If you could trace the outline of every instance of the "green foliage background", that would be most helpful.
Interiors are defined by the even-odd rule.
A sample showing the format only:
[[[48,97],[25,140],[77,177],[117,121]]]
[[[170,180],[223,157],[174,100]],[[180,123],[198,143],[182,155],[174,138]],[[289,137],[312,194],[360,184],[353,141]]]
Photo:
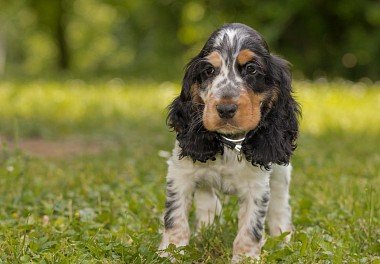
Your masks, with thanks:
[[[185,63],[198,52],[212,31],[226,22],[243,22],[263,33],[273,52],[284,56],[293,63],[295,79],[317,79],[325,77],[336,82],[294,80],[295,96],[302,106],[301,131],[297,150],[292,161],[294,168],[291,188],[293,219],[296,230],[290,244],[282,245],[282,238],[269,237],[261,255],[261,263],[380,263],[380,194],[380,156],[379,152],[380,114],[380,2],[367,0],[283,0],[236,0],[232,1],[210,0],[0,0],[0,263],[169,263],[169,259],[162,259],[155,253],[160,240],[161,218],[164,210],[166,163],[161,154],[171,151],[175,137],[165,125],[166,107],[180,90],[179,80]],[[179,263],[230,263],[232,246],[237,227],[237,197],[220,196],[224,202],[222,217],[211,227],[192,237],[189,246],[177,249],[169,248]],[[189,221],[193,229],[195,220],[192,212]],[[335,79],[341,78],[361,82],[355,83]]]
[[[273,51],[284,56],[293,63],[295,77],[313,79],[327,76],[331,79],[338,77],[354,80],[374,81],[379,80],[380,58],[380,2],[373,0],[312,0],[308,1],[294,0],[281,1],[277,0],[261,1],[241,0],[230,1],[214,0],[180,1],[170,0],[90,0],[56,0],[52,1],[38,0],[0,0],[0,77],[31,77],[64,76],[83,78],[95,76],[118,77],[128,80],[138,78],[157,80],[180,79],[184,63],[197,53],[211,32],[224,23],[233,22],[242,22],[254,27],[263,34]]]

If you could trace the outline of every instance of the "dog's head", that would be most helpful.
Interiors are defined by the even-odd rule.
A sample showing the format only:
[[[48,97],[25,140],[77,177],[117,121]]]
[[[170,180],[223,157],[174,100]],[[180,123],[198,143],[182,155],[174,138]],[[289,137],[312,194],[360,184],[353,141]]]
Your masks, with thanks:
[[[298,132],[298,121],[299,107],[292,97],[291,78],[288,62],[274,55],[270,54],[268,46],[260,34],[246,25],[234,23],[225,25],[212,34],[199,54],[189,62],[186,68],[181,94],[171,104],[167,123],[177,132],[177,137],[181,150],[181,156],[189,156],[195,161],[205,162],[209,159],[214,159],[216,154],[223,153],[223,146],[220,140],[221,134],[232,137],[245,135],[246,139],[243,143],[243,152],[247,160],[267,168],[270,163],[287,164],[295,147],[295,142]]]

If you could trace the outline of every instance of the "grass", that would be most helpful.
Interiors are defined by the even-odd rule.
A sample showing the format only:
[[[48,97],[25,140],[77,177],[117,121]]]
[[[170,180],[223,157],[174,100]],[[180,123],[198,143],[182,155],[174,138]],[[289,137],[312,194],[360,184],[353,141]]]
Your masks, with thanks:
[[[79,81],[71,81],[66,83],[36,82],[25,84],[0,83],[0,130],[3,140],[0,159],[0,263],[169,263],[154,254],[160,239],[160,219],[163,211],[166,168],[165,160],[158,155],[159,150],[170,151],[175,137],[165,126],[165,107],[180,88],[172,83],[127,85],[115,80],[104,84],[86,84]],[[269,237],[262,253],[262,263],[380,263],[380,152],[380,87],[341,83],[319,84],[295,82],[296,95],[303,108],[302,130],[298,148],[293,159],[294,173],[291,188],[294,224],[297,230],[290,244],[281,248],[281,239]],[[183,255],[172,249],[180,263],[228,263],[237,226],[237,199],[222,197],[225,202],[221,219],[197,236],[193,236]],[[51,155],[48,142],[42,155],[34,155],[35,150],[22,148],[24,141],[38,139],[53,143],[50,148],[65,148],[65,141],[73,139],[100,146],[102,142],[112,142],[96,153],[89,151],[85,144],[69,154]]]

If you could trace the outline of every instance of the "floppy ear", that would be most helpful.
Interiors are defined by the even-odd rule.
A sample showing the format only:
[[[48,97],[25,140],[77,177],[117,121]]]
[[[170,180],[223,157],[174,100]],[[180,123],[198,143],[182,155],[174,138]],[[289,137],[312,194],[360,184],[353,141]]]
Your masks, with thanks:
[[[190,157],[194,161],[206,162],[208,159],[215,160],[216,154],[223,153],[223,147],[217,134],[206,130],[203,125],[202,119],[204,104],[195,103],[191,90],[192,85],[195,85],[197,81],[196,70],[198,58],[196,57],[187,65],[182,87],[181,94],[176,98],[174,100],[169,107],[169,113],[167,119],[168,125],[175,130],[181,151],[180,152],[180,159],[186,156]]]
[[[269,170],[271,163],[276,163],[282,165],[288,164],[291,156],[296,147],[296,141],[298,134],[298,118],[300,114],[300,108],[298,104],[292,96],[291,75],[288,62],[274,55],[270,55],[268,59],[268,69],[266,77],[266,83],[277,91],[277,99],[273,101],[270,107],[263,105],[262,110],[262,118],[258,127],[254,130],[249,132],[242,147],[243,152],[248,160],[255,165],[259,165]]]

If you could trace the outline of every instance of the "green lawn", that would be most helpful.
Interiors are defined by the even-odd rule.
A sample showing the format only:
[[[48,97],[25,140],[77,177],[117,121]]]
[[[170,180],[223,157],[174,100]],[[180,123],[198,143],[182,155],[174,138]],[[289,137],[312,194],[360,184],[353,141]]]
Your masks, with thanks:
[[[165,126],[166,106],[179,90],[179,86],[167,82],[160,85],[142,83],[126,85],[115,79],[111,83],[90,85],[79,81],[69,81],[65,83],[35,82],[24,84],[0,83],[0,134],[3,146],[0,153],[0,263],[34,262],[46,263],[161,263],[166,261],[154,254],[160,239],[160,220],[164,205],[166,165],[165,160],[157,154],[162,150],[171,151],[175,136]],[[296,96],[302,105],[303,113],[299,146],[293,159],[294,170],[291,188],[293,215],[296,232],[289,246],[281,247],[279,239],[269,237],[262,253],[263,263],[380,263],[380,86],[369,87],[358,84],[319,84],[295,82]],[[228,263],[237,226],[237,202],[235,198],[221,197],[225,202],[222,217],[214,226],[193,237],[184,255],[176,254],[180,263]]]

